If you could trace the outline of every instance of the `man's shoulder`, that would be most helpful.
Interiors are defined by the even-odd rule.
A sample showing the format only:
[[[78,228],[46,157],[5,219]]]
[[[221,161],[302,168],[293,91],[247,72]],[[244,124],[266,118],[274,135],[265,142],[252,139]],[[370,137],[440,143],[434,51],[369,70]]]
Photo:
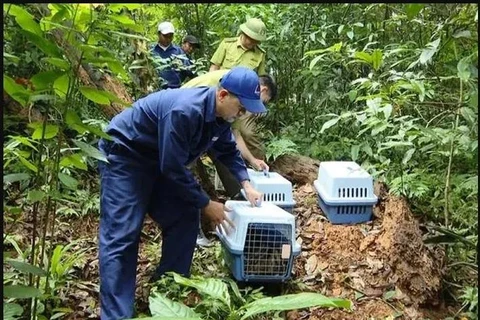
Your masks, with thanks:
[[[179,54],[185,54],[182,48],[179,46],[175,44],[171,44],[171,46],[170,50],[177,52]]]
[[[226,43],[233,43],[237,41],[237,37],[228,37],[230,38],[225,38],[222,40]]]

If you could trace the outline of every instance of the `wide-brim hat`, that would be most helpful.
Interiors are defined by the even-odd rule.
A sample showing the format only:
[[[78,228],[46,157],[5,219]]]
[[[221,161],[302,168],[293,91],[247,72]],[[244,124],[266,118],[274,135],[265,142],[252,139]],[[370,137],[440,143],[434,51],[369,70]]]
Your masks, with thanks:
[[[264,23],[259,19],[255,18],[250,18],[252,19],[249,19],[244,23],[240,25],[239,29],[249,37],[255,40],[260,41],[265,41],[266,39],[266,27]]]

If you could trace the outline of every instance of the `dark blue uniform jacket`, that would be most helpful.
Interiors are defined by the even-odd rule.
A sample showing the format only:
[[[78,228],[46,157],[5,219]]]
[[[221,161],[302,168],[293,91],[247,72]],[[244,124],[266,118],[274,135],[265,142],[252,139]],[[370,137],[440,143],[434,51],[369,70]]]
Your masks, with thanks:
[[[199,87],[194,88],[168,89],[153,93],[135,102],[132,107],[125,110],[113,118],[105,131],[114,138],[115,142],[130,150],[146,157],[158,159],[160,175],[165,178],[185,201],[198,208],[203,208],[208,204],[209,198],[201,188],[191,172],[186,167],[210,148],[218,159],[233,171],[234,176],[240,181],[249,179],[244,162],[237,148],[229,123],[215,116],[215,97],[216,87]]]

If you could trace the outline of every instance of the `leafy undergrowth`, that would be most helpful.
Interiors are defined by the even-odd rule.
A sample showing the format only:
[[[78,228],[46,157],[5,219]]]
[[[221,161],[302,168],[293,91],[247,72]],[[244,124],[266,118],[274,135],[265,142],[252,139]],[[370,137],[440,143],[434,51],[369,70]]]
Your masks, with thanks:
[[[405,200],[389,195],[378,187],[376,193],[379,197],[379,202],[374,209],[374,218],[372,222],[351,226],[333,225],[329,223],[318,208],[316,195],[312,186],[307,184],[294,190],[294,195],[297,205],[293,212],[297,218],[297,240],[302,246],[302,252],[295,262],[293,279],[274,290],[258,287],[240,289],[244,297],[256,298],[310,291],[319,293],[329,297],[345,298],[353,302],[353,311],[329,308],[308,308],[276,314],[288,319],[445,319],[458,311],[458,306],[447,306],[442,299],[442,285],[444,253],[440,247],[424,245],[419,224],[412,214]],[[98,219],[90,216],[79,219],[72,219],[67,223],[59,223],[55,236],[59,243],[76,243],[74,251],[85,250],[80,263],[75,266],[70,278],[60,290],[58,295],[62,305],[72,309],[63,319],[95,319],[99,318],[97,239]],[[154,222],[147,217],[141,239],[138,266],[136,299],[138,316],[148,316],[151,285],[148,281],[159,259],[161,232]],[[212,277],[220,279],[228,278],[228,271],[222,261],[220,246],[214,235],[210,232],[209,236],[214,245],[208,248],[198,248],[195,252],[191,274],[205,278]],[[166,291],[172,296],[181,297],[184,304],[193,307],[201,302],[201,298],[192,288],[186,289],[171,282]],[[27,244],[30,224],[26,222],[16,224],[16,242]],[[254,319],[273,319],[273,312],[271,317],[259,316]]]

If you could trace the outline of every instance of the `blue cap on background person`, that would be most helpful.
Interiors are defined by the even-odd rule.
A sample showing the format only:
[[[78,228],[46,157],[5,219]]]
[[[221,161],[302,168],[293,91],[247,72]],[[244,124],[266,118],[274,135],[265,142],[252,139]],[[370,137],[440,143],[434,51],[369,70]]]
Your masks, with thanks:
[[[252,113],[262,113],[267,111],[260,98],[260,85],[258,75],[251,69],[244,67],[234,67],[220,79],[220,84],[222,87],[238,97],[239,101],[246,110]]]

